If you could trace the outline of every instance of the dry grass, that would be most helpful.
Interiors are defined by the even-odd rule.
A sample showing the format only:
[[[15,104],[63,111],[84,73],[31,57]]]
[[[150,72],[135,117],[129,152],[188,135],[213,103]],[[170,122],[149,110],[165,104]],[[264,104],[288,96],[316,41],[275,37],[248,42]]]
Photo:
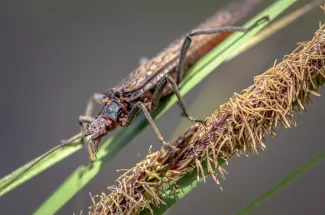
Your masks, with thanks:
[[[293,115],[293,105],[295,104],[298,111],[304,110],[305,105],[309,103],[311,95],[319,96],[317,90],[325,79],[324,71],[325,67],[325,24],[315,34],[314,38],[310,41],[302,44],[282,61],[261,75],[255,77],[253,85],[244,90],[240,94],[235,93],[228,102],[219,107],[211,116],[206,119],[206,125],[194,125],[181,135],[169,143],[178,148],[178,152],[172,152],[163,148],[158,151],[148,155],[145,160],[141,161],[133,168],[127,171],[117,179],[117,185],[107,187],[110,192],[107,196],[103,193],[93,198],[94,205],[90,207],[90,214],[136,214],[145,209],[152,211],[152,205],[163,204],[161,196],[167,188],[174,189],[177,185],[177,180],[189,171],[196,169],[198,178],[204,176],[202,163],[206,162],[209,172],[215,181],[219,184],[217,172],[222,178],[226,172],[219,164],[220,160],[226,161],[235,154],[246,154],[257,153],[265,148],[264,137],[266,133],[275,136],[275,127],[280,123],[286,128],[296,124]]]

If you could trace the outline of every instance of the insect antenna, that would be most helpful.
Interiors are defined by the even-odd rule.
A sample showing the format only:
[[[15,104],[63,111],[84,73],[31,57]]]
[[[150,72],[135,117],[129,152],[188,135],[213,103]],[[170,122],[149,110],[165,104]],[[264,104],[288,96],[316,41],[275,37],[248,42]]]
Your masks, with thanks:
[[[81,133],[78,135],[69,139],[70,140],[63,140],[61,144],[55,147],[43,155],[37,160],[33,163],[27,168],[17,175],[7,183],[1,187],[0,188],[0,192],[1,192],[9,186],[14,182],[28,171],[31,169],[45,158],[59,149],[60,149],[65,146],[72,143],[74,141],[78,139],[80,139],[84,137],[89,135],[86,131],[85,133]]]

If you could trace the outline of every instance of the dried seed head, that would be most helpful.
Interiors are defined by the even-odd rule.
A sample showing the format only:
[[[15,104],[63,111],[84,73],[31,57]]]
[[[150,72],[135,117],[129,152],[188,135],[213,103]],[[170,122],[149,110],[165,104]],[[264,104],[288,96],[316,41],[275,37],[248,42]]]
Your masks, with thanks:
[[[169,143],[180,150],[176,153],[172,153],[163,149],[148,155],[145,160],[141,161],[133,168],[127,171],[117,179],[118,186],[109,186],[110,195],[102,194],[97,197],[97,203],[90,207],[90,214],[137,214],[145,208],[152,213],[152,206],[165,203],[160,199],[166,187],[174,190],[177,186],[177,180],[190,170],[196,169],[198,178],[204,177],[203,167],[206,163],[208,171],[219,185],[216,169],[223,179],[226,172],[219,164],[220,160],[227,161],[231,156],[243,154],[247,156],[251,153],[257,153],[265,148],[264,141],[265,132],[275,137],[275,128],[279,122],[286,128],[296,124],[293,115],[293,105],[301,112],[310,101],[309,95],[319,96],[317,90],[325,79],[325,26],[323,25],[316,33],[314,38],[309,42],[303,43],[292,53],[286,56],[284,60],[261,75],[255,77],[253,85],[244,90],[240,94],[235,93],[228,102],[220,106],[211,116],[206,119],[206,126],[191,126],[184,134]]]

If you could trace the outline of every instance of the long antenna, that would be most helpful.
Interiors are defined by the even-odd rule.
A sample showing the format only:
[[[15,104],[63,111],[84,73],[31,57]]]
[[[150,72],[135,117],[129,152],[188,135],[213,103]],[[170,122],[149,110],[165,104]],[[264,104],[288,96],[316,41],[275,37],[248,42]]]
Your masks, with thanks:
[[[1,192],[9,186],[24,174],[31,169],[45,158],[49,155],[61,148],[71,143],[75,140],[80,139],[90,134],[84,133],[80,133],[80,134],[76,136],[71,138],[68,140],[64,141],[59,145],[55,147],[46,153],[37,160],[27,168],[17,175],[7,183],[1,187],[0,188],[0,192]]]

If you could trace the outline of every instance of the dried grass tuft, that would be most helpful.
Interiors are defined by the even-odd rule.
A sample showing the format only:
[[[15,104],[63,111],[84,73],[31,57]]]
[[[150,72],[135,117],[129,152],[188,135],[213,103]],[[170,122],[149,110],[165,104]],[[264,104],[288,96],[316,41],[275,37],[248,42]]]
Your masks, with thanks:
[[[172,190],[177,184],[177,180],[189,171],[196,169],[198,179],[204,176],[202,163],[206,162],[209,172],[218,185],[219,183],[217,172],[223,179],[226,172],[219,164],[220,160],[227,161],[232,155],[249,155],[265,149],[264,138],[266,133],[275,136],[275,128],[279,123],[286,128],[296,124],[293,115],[293,105],[300,113],[310,101],[310,95],[321,96],[316,92],[325,79],[325,24],[316,33],[311,41],[303,43],[292,53],[284,57],[284,60],[261,75],[255,77],[254,84],[241,92],[233,95],[228,102],[220,106],[211,116],[206,119],[206,125],[195,125],[191,127],[181,135],[169,143],[180,150],[176,153],[172,152],[163,148],[156,152],[148,155],[145,160],[141,161],[133,168],[127,171],[117,179],[117,185],[108,187],[109,195],[103,194],[94,197],[94,205],[90,207],[90,214],[137,214],[146,209],[152,212],[152,206],[163,204],[161,196],[167,188]]]

